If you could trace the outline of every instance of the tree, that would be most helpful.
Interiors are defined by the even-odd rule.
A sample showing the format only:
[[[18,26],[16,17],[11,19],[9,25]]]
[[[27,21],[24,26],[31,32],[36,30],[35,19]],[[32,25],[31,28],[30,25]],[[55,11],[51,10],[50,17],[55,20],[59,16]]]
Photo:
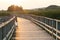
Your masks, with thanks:
[[[23,9],[20,5],[20,7],[18,6],[12,5],[8,7],[8,11],[23,11]]]

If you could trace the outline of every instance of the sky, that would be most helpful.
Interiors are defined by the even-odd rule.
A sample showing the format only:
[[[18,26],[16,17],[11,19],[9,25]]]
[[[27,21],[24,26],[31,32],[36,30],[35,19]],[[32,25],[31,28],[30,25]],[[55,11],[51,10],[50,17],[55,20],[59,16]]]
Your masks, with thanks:
[[[30,9],[39,8],[46,7],[50,5],[59,5],[60,7],[60,0],[0,0],[0,10],[7,10],[7,8],[11,5],[16,5],[21,6],[25,9]]]

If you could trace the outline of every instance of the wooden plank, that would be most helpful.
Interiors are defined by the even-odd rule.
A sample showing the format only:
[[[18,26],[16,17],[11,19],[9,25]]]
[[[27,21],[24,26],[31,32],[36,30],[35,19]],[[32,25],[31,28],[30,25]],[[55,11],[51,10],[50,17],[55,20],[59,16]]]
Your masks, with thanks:
[[[16,31],[16,35],[15,39],[18,40],[54,40],[54,38],[52,37],[41,28],[36,25],[32,22],[28,20],[21,18],[18,17],[17,19],[18,21],[18,27],[16,28],[17,30]]]

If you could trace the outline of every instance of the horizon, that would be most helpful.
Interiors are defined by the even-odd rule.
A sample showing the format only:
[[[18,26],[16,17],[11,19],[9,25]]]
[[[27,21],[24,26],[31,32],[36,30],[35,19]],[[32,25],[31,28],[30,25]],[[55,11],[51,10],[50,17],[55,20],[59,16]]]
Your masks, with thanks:
[[[30,9],[39,8],[48,7],[50,5],[55,5],[60,6],[60,0],[51,0],[53,1],[49,0],[0,0],[0,10],[7,10],[9,6],[13,5],[22,6],[24,10],[25,9]]]

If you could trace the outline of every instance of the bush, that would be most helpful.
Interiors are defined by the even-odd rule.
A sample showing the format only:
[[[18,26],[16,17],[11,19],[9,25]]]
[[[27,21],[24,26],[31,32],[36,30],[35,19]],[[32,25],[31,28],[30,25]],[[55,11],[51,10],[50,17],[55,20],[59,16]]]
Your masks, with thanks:
[[[0,12],[0,16],[9,16],[11,14],[8,12]]]

